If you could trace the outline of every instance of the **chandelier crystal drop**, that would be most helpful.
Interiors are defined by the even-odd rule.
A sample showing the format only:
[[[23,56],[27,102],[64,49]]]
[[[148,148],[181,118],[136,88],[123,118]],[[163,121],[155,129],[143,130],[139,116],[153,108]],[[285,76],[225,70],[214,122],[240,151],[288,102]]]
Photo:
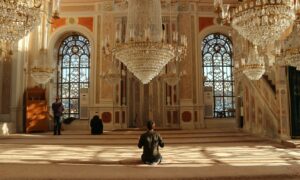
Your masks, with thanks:
[[[249,56],[248,54],[248,59],[247,63],[243,62],[241,63],[244,64],[242,68],[243,69],[243,73],[251,80],[259,80],[265,72],[265,66],[263,56],[259,56],[257,49],[257,46],[254,46],[254,48],[250,49]]]
[[[295,12],[296,6],[293,1],[289,0],[247,0],[249,1],[244,1],[237,7],[232,10],[230,15],[232,27],[238,31],[242,36],[251,42],[255,45],[260,46],[264,46],[268,44],[271,44],[278,40],[286,29],[291,26],[295,19]]]
[[[297,70],[300,70],[300,40],[299,42],[300,34],[300,19],[299,14],[297,18],[297,19],[293,27],[293,28],[292,32],[284,42],[283,45],[279,58],[283,63],[284,61],[284,65],[288,65],[293,66],[297,68]]]
[[[116,33],[116,46],[110,49],[108,38],[105,40],[103,49],[106,55],[111,54],[125,65],[129,71],[130,71],[144,84],[149,83],[154,77],[158,75],[166,64],[173,59],[179,60],[186,54],[187,40],[186,36],[181,36],[179,45],[178,38],[178,32],[173,32],[172,43],[166,43],[166,31],[162,28],[161,5],[161,0],[128,0],[128,11],[126,33],[125,38],[125,42],[121,42],[122,39],[120,31]]]

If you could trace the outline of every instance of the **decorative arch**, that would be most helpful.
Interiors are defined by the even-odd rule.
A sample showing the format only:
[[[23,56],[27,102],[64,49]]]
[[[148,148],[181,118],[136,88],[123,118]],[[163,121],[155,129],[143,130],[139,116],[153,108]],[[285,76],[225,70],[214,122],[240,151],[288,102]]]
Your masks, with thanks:
[[[230,31],[233,29],[227,26],[213,25],[211,26],[209,26],[205,28],[199,33],[198,37],[200,41],[199,42],[200,46],[201,46],[203,39],[208,35],[214,33],[219,33],[224,35],[231,39],[230,36]]]
[[[233,81],[233,63],[232,59],[233,55],[233,50],[232,43],[229,37],[223,34],[219,33],[211,33],[204,37],[202,41],[201,52],[202,61],[203,73],[204,80],[203,85],[208,87],[212,87],[213,91],[214,99],[213,97],[214,105],[214,117],[226,117],[233,116],[234,102],[234,97],[233,90],[234,92]]]
[[[77,33],[81,34],[84,36],[89,40],[91,47],[91,51],[94,52],[95,52],[95,44],[94,40],[95,38],[92,32],[87,28],[83,26],[79,25],[68,25],[61,27],[58,29],[50,36],[48,46],[48,52],[50,56],[49,56],[52,61],[56,63],[57,61],[57,55],[59,46],[63,38],[74,32]],[[95,59],[94,58],[94,56],[92,53],[91,55],[91,60]]]

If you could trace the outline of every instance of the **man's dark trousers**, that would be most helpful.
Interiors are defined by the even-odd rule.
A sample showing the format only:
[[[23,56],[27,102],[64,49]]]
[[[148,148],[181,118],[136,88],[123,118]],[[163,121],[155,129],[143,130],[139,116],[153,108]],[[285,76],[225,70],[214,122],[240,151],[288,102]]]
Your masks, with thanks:
[[[60,135],[61,133],[61,126],[60,117],[58,116],[54,116],[54,135]]]

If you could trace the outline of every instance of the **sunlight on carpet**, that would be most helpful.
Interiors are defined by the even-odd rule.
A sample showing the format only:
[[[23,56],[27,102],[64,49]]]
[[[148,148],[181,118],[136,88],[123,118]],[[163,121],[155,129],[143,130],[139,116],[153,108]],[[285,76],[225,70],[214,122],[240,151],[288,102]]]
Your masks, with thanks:
[[[280,149],[270,146],[248,146],[226,147],[203,147],[199,145],[181,145],[179,146],[171,146],[161,149],[161,153],[163,156],[163,165],[175,167],[187,166],[192,167],[198,167],[220,165],[224,164],[232,166],[278,166],[296,164],[300,164],[300,159],[294,157],[299,157],[300,153],[295,149]],[[133,165],[141,164],[139,159],[142,152],[143,151],[133,146],[77,146],[55,145],[14,145],[6,144],[2,146],[0,156],[0,163],[34,163],[38,164],[53,163],[67,163],[71,164],[80,163],[100,164]]]

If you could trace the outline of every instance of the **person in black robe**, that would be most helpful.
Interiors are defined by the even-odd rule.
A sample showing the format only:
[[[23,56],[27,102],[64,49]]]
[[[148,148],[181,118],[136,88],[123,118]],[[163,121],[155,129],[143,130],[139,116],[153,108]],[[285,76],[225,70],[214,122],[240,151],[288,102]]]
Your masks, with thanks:
[[[98,115],[95,115],[91,120],[90,122],[91,132],[92,135],[102,134],[103,132],[103,123],[101,119],[100,119]]]

